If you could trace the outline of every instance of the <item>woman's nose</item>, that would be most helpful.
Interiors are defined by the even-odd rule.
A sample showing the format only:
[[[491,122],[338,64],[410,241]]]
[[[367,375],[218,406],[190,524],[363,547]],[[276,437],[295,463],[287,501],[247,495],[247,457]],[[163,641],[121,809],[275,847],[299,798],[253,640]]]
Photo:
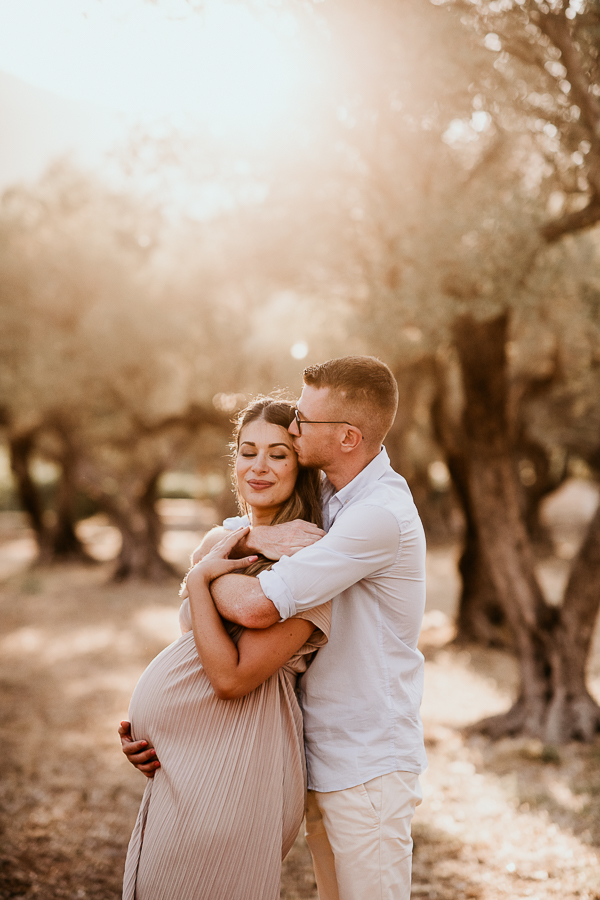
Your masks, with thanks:
[[[265,472],[268,468],[268,462],[266,454],[258,453],[254,461],[252,469],[258,472]]]

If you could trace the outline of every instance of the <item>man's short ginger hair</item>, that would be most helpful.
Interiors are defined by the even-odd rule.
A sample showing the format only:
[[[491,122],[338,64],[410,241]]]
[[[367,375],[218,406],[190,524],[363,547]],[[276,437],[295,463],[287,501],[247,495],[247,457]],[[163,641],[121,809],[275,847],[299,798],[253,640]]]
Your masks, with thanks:
[[[307,367],[302,374],[306,385],[316,388],[329,388],[334,403],[340,411],[339,415],[360,429],[368,445],[380,445],[393,424],[398,406],[398,387],[392,372],[386,364],[373,356],[349,356],[329,360],[321,364]]]

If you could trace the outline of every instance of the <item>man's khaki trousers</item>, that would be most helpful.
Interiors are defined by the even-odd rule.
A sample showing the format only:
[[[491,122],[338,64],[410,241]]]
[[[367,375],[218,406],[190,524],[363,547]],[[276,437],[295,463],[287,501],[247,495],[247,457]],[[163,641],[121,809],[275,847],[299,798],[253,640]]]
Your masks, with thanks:
[[[306,838],[312,854],[320,900],[410,900],[412,853],[411,822],[416,807],[422,798],[417,774],[398,771],[345,790],[330,792],[308,791],[306,811]]]

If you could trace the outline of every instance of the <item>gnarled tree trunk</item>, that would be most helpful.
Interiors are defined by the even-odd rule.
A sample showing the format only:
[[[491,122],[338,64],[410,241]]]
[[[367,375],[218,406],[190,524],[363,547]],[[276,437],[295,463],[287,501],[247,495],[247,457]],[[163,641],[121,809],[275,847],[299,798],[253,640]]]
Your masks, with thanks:
[[[457,630],[455,639],[457,643],[475,642],[488,647],[510,647],[515,643],[506,623],[506,617],[498,597],[480,541],[471,501],[454,464],[449,460],[449,467],[457,493],[461,496],[466,525],[463,550],[458,564],[462,587],[456,624]]]
[[[51,532],[45,520],[44,514],[43,503],[38,487],[31,475],[30,467],[35,445],[36,430],[9,435],[8,439],[11,469],[15,479],[20,503],[27,516],[33,529],[38,547],[39,559],[45,561],[51,557]]]
[[[92,562],[75,531],[76,517],[74,507],[74,499],[76,489],[74,475],[75,461],[65,452],[58,461],[61,469],[52,520],[45,514],[43,501],[39,489],[31,475],[31,461],[35,448],[39,429],[9,436],[9,443],[11,466],[16,482],[20,502],[28,517],[35,534],[38,547],[38,563],[47,563],[74,560]]]
[[[600,709],[587,690],[585,679],[587,662],[600,600],[600,504],[591,522],[585,539],[571,570],[554,635],[556,661],[555,668],[557,674],[553,698],[548,717],[548,731],[550,739],[559,742],[565,734],[589,741],[600,727]]]
[[[456,624],[457,631],[455,641],[460,644],[473,642],[490,647],[502,647],[513,646],[513,638],[507,625],[505,613],[498,599],[494,583],[489,572],[489,566],[481,547],[468,478],[468,460],[465,434],[448,395],[448,372],[439,359],[435,369],[437,390],[432,409],[434,427],[437,439],[443,449],[455,492],[464,514],[465,526],[463,550],[458,564],[461,577],[461,587]]]
[[[96,494],[97,501],[120,531],[122,540],[121,548],[117,557],[113,578],[117,581],[136,579],[159,581],[179,576],[174,567],[160,555],[160,546],[163,530],[162,522],[156,508],[157,486],[161,471],[155,471],[139,491],[127,490],[123,484],[118,496]]]
[[[455,323],[454,336],[462,373],[465,400],[463,427],[466,443],[468,489],[478,536],[497,596],[514,636],[521,673],[520,694],[513,708],[506,714],[479,723],[478,727],[496,737],[506,734],[524,733],[555,744],[577,738],[589,740],[600,724],[600,710],[585,688],[585,648],[576,636],[584,618],[594,622],[600,601],[600,591],[584,590],[582,583],[587,578],[600,585],[600,549],[592,527],[574,569],[562,609],[551,609],[545,602],[534,572],[534,554],[524,521],[512,451],[512,426],[508,414],[508,386],[506,349],[508,316],[504,314],[492,320],[479,322],[467,316]]]
[[[460,503],[465,519],[464,547],[459,563],[462,586],[458,609],[456,643],[476,642],[484,646],[514,648],[514,642],[503,608],[499,602],[487,560],[482,550],[470,492],[468,473],[467,437],[462,422],[457,417],[456,398],[450,399],[448,364],[438,359],[436,365],[437,393],[432,407],[433,421],[437,439],[444,451],[456,496]],[[538,551],[542,549],[547,552],[551,549],[550,535],[539,521],[540,502],[566,479],[566,456],[559,472],[552,466],[546,449],[531,439],[526,433],[524,419],[527,400],[551,386],[553,374],[512,389],[510,417],[515,419],[516,440],[509,440],[515,470],[523,520],[530,539]],[[519,467],[526,461],[535,474],[533,482],[522,483]]]
[[[184,449],[203,428],[215,428],[229,436],[230,424],[228,415],[213,408],[193,404],[185,411],[150,424],[134,417],[131,431],[126,439],[121,438],[112,444],[121,463],[121,468],[106,468],[101,454],[96,455],[93,447],[80,447],[77,451],[77,482],[82,490],[94,500],[120,532],[122,543],[114,571],[114,580],[138,579],[154,581],[176,577],[180,574],[160,553],[163,526],[156,508],[158,482],[161,474],[171,466]],[[114,489],[105,489],[106,482],[114,482]],[[76,435],[69,434],[69,441],[76,441]]]
[[[75,509],[75,504],[77,492],[76,473],[77,461],[69,446],[65,446],[58,461],[60,466],[61,472],[55,500],[55,513],[56,519],[52,532],[52,558],[58,561],[79,561],[89,563],[94,562],[77,535],[75,528],[77,517]]]

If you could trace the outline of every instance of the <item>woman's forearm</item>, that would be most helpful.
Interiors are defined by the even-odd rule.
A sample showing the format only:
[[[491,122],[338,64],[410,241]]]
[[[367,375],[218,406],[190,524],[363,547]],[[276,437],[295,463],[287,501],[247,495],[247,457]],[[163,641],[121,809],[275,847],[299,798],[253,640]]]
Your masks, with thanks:
[[[246,531],[247,527],[224,538],[199,562],[188,573],[186,583],[189,594],[192,628],[196,645],[204,668],[216,695],[221,699],[232,699],[242,697],[257,688],[273,675],[307,642],[314,629],[313,622],[297,616],[280,623],[277,609],[264,595],[257,579],[233,573],[257,561],[255,556],[234,560],[229,559],[229,553]],[[252,587],[259,595],[252,600],[267,605],[267,615],[261,614],[264,623],[258,624],[255,615],[249,617],[253,624],[244,622],[244,616],[236,620],[231,613],[226,617],[246,626],[236,645],[225,628],[209,589],[216,589],[216,581],[223,580],[222,576],[233,577],[237,588],[239,579],[243,584],[242,596],[237,595],[233,606],[248,605],[248,593],[253,594]]]
[[[235,684],[239,658],[237,647],[225,628],[211,596],[208,582],[202,578],[188,579],[189,598],[194,639],[204,669],[217,696],[226,699],[230,696],[232,685]]]
[[[244,629],[236,646],[225,628],[208,590],[208,582],[198,573],[192,572],[188,578],[191,613],[195,642],[204,668],[218,699],[229,700],[244,696],[262,684],[292,657],[306,643],[315,627],[312,622],[299,618],[293,618],[264,629]]]

